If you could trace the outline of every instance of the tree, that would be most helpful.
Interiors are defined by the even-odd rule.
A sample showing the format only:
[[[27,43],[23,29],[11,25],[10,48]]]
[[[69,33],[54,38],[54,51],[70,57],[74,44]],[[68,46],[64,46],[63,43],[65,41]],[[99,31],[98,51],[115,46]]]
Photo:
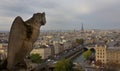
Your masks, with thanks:
[[[95,53],[95,49],[93,48],[89,49],[91,50],[91,52]]]
[[[74,70],[72,71],[82,71],[82,69],[78,68],[74,68]]]
[[[31,59],[33,63],[40,63],[41,61],[41,56],[40,55],[36,53],[37,54],[32,54],[30,55],[30,59]]]
[[[80,45],[83,45],[84,43],[84,39],[82,38],[78,39],[76,39],[76,43]]]
[[[91,56],[92,53],[90,49],[86,51],[82,54],[83,57],[88,60]]]
[[[59,61],[55,64],[55,68],[54,71],[72,71],[72,67],[73,65],[71,61],[72,60],[65,59],[63,59]]]

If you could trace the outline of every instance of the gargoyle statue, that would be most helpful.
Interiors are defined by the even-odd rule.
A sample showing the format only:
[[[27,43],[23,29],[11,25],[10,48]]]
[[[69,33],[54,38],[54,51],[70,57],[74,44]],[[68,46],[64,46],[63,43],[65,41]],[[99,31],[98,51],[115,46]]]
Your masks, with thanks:
[[[12,71],[17,67],[18,67],[23,64],[25,65],[25,63],[24,59],[25,59],[27,55],[29,55],[33,48],[33,45],[34,43],[37,39],[39,35],[40,31],[39,31],[41,26],[44,25],[45,25],[46,21],[45,14],[44,12],[42,13],[35,13],[31,18],[26,21],[23,21],[23,20],[20,16],[16,17],[11,27],[10,33],[9,35],[8,50],[8,57],[7,62],[8,62],[7,66],[8,70]]]

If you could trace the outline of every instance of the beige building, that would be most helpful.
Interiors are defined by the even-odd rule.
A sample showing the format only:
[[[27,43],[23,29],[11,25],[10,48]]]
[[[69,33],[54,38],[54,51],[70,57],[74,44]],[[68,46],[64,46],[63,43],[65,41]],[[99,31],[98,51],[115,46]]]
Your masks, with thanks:
[[[95,57],[96,61],[100,60],[102,63],[106,63],[106,57],[107,59],[106,54],[106,48],[108,48],[104,45],[96,45],[95,48],[96,54],[95,52]]]
[[[117,47],[113,49],[113,47],[112,47],[108,49],[107,50],[107,63],[111,62],[115,63],[119,63],[120,65],[120,47]]]
[[[120,63],[120,47],[108,47],[104,45],[96,45],[95,48],[96,51],[95,56],[96,61],[98,61],[98,60],[102,62],[104,64],[111,62],[116,63]]]
[[[2,48],[2,44],[0,44],[0,50]]]
[[[45,59],[50,56],[51,56],[51,48],[49,47],[39,47],[41,48],[36,48],[31,51],[31,54],[37,54],[35,53],[40,54],[40,57],[41,55],[42,59]]]
[[[0,44],[0,59],[6,59],[7,57],[7,46],[9,45],[5,44]]]
[[[64,48],[63,44],[57,43],[55,43],[54,46],[55,54],[58,54],[64,50]]]

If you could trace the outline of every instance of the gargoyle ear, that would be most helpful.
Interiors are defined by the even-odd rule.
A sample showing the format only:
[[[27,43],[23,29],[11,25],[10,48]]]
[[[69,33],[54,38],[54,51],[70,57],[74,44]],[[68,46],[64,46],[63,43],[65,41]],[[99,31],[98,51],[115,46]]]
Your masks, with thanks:
[[[34,19],[36,14],[36,13],[34,13],[33,16]]]
[[[37,15],[37,13],[34,13],[33,16]]]
[[[45,16],[45,12],[43,12],[42,15]]]
[[[34,20],[38,15],[38,13],[34,13],[33,16]]]

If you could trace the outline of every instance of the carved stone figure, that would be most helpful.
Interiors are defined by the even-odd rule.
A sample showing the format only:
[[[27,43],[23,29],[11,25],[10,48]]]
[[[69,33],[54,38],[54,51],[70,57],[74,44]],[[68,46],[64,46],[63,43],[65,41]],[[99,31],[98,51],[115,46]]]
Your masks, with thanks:
[[[23,21],[21,17],[20,16],[16,17],[13,23],[11,28],[9,37],[8,50],[8,58],[7,62],[8,62],[7,66],[8,70],[12,71],[13,70],[18,67],[18,69],[20,65],[25,65],[25,61],[24,60],[28,54],[32,51],[34,42],[36,41],[39,35],[40,31],[39,32],[40,27],[46,23],[45,13],[35,13],[31,18],[26,21]]]

